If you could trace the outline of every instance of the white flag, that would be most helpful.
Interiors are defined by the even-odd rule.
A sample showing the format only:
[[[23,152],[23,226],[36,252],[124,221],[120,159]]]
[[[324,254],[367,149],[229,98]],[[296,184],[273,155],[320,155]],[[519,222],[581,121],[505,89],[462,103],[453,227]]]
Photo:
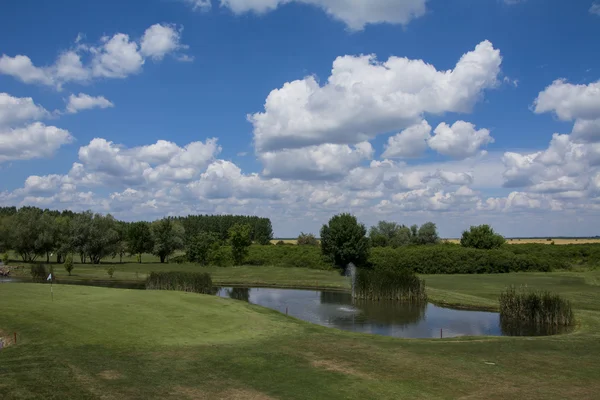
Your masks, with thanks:
[[[51,281],[52,279],[52,274],[49,274],[48,279],[47,277],[47,281]]]

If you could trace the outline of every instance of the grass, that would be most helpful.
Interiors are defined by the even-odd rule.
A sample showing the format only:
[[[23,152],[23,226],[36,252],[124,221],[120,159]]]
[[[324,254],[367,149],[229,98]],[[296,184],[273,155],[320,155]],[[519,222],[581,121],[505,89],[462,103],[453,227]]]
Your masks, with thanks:
[[[144,282],[151,272],[206,272],[210,274],[215,285],[240,285],[263,286],[295,287],[345,289],[349,287],[348,279],[342,276],[337,271],[327,271],[301,268],[250,266],[220,268],[216,267],[204,267],[194,264],[125,263],[121,264],[103,264],[99,265],[83,264],[76,264],[70,276],[61,265],[54,265],[54,275],[60,283],[85,281],[124,282]],[[31,278],[28,266],[12,275],[18,277]],[[109,265],[114,267],[115,271],[112,280],[107,276],[106,269]]]
[[[37,398],[52,399],[221,399],[233,398],[246,399],[453,399],[457,398],[484,399],[525,398],[529,399],[598,398],[600,367],[600,301],[597,272],[578,273],[436,276],[426,276],[430,298],[459,303],[465,301],[483,306],[490,305],[507,285],[525,283],[539,289],[549,286],[572,302],[580,324],[575,333],[551,337],[408,340],[350,333],[308,324],[267,309],[228,299],[182,292],[143,291],[74,286],[55,286],[54,302],[50,302],[48,284],[0,284],[0,329],[7,335],[18,331],[18,343],[0,351],[0,397],[4,400]]]

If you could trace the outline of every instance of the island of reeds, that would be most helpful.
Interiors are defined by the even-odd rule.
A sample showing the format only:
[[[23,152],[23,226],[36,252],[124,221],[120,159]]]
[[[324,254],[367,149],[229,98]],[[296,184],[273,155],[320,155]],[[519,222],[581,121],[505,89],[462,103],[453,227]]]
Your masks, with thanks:
[[[420,279],[411,271],[406,270],[398,271],[377,271],[361,269],[357,269],[353,281],[353,296],[355,299],[374,300],[389,300],[419,302],[426,302],[427,298],[424,280]]]
[[[212,294],[213,292],[212,278],[209,273],[189,272],[183,272],[172,271],[168,272],[151,272],[146,281],[146,290],[170,290],[208,294]]]
[[[545,335],[558,333],[574,325],[575,321],[571,303],[559,295],[546,291],[532,291],[525,288],[516,289],[515,287],[510,287],[499,296],[501,326],[504,331],[529,335]]]

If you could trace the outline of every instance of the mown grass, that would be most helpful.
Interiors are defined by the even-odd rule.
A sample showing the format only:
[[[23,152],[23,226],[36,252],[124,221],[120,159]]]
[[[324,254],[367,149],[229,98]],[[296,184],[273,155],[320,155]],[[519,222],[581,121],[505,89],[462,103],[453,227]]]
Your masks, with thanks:
[[[228,299],[182,292],[143,291],[74,286],[55,286],[54,302],[50,301],[49,286],[37,284],[0,284],[0,330],[19,333],[19,343],[0,351],[0,399],[38,399],[228,399],[453,399],[458,398],[481,399],[595,399],[600,388],[600,339],[600,297],[593,283],[598,276],[579,275],[543,274],[520,274],[468,276],[444,276],[426,277],[428,284],[451,299],[467,297],[482,304],[497,297],[511,279],[513,284],[525,280],[537,288],[552,284],[555,290],[573,302],[577,316],[582,322],[574,334],[534,338],[463,338],[443,340],[406,340],[350,333],[308,324],[267,309]]]

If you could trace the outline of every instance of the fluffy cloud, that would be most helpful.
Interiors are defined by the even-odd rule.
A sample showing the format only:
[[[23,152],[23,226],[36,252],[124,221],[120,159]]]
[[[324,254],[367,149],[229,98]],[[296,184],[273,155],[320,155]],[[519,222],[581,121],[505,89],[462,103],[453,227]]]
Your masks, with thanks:
[[[249,119],[254,127],[255,146],[259,152],[270,151],[287,148],[296,148],[327,143],[342,144],[352,144],[361,142],[380,134],[405,128],[421,121],[424,113],[440,114],[446,112],[469,112],[474,104],[481,98],[484,90],[496,86],[502,58],[490,42],[484,41],[476,46],[475,50],[463,55],[453,70],[440,71],[421,60],[410,60],[406,58],[390,57],[385,63],[377,62],[374,56],[343,56],[335,60],[331,75],[324,86],[320,86],[315,77],[311,77],[287,83],[280,89],[273,90],[266,100],[264,112],[250,115]]]
[[[181,48],[180,39],[180,31],[175,26],[156,24],[146,30],[141,40],[140,52],[143,56],[151,58],[154,60],[162,60],[164,56]]]
[[[534,103],[534,111],[538,113],[553,112],[562,120],[568,121],[576,119],[593,119],[600,118],[600,81],[586,85],[576,85],[568,83],[564,80],[556,80],[542,92],[538,96]]]
[[[79,151],[79,159],[81,163],[75,163],[71,173],[78,181],[90,183],[101,182],[112,182],[118,185],[142,185],[151,182],[183,182],[190,181],[200,174],[221,150],[217,143],[216,139],[209,139],[205,142],[193,142],[182,148],[173,143],[159,140],[156,144],[128,149],[101,138],[95,138],[86,146],[81,147]]]
[[[34,120],[38,120],[48,116],[50,113],[44,108],[35,104],[32,98],[20,98],[14,97],[6,93],[0,93],[0,128],[14,124]]]
[[[327,144],[300,149],[285,150],[277,152],[266,152],[258,155],[264,166],[263,175],[285,179],[314,180],[320,180],[341,179],[352,169],[358,166],[362,161],[372,159],[374,151],[370,143],[364,142],[358,144],[352,148],[346,145]]]
[[[67,107],[67,112],[72,113],[76,113],[82,110],[86,110],[96,108],[107,108],[114,107],[114,104],[102,96],[95,97],[82,93],[78,95],[73,95],[72,93],[69,97]]]
[[[38,67],[34,65],[29,57],[24,55],[9,56],[4,54],[0,59],[0,73],[12,76],[26,83],[33,83],[54,86],[60,89],[63,84],[70,82],[86,82],[94,78],[123,78],[140,72],[147,57],[158,61],[168,54],[186,47],[180,43],[180,30],[171,25],[156,24],[148,28],[139,41],[133,40],[126,34],[118,33],[110,37],[106,36],[101,38],[100,44],[96,46],[80,43],[81,37],[77,39],[75,48],[61,53],[54,64],[43,67]],[[82,62],[82,54],[91,56],[88,65]]]
[[[25,160],[52,156],[58,148],[65,144],[71,143],[73,139],[68,131],[52,126],[47,126],[39,122],[36,122],[24,127],[12,129],[0,129],[0,163],[12,160]]]
[[[600,3],[593,3],[588,11],[592,14],[594,14],[600,16]]]
[[[449,156],[458,159],[462,159],[473,156],[479,153],[481,147],[494,142],[494,140],[490,135],[489,130],[485,129],[476,130],[475,126],[470,123],[462,121],[457,121],[451,126],[441,122],[435,130],[434,135],[428,141],[429,146],[441,154]]]
[[[414,125],[404,130],[396,135],[389,138],[383,154],[382,155],[383,158],[413,158],[421,156],[426,151],[428,146],[427,143],[430,138],[432,128],[426,121],[422,121],[420,124]]]
[[[254,12],[259,14],[271,11],[282,5],[293,2],[315,6],[320,8],[336,19],[342,21],[352,30],[362,30],[367,24],[388,23],[405,25],[413,19],[423,16],[426,11],[426,0],[380,0],[376,2],[369,0],[220,0],[221,6],[227,7],[237,14],[248,12]],[[199,7],[208,2],[201,0],[186,0],[194,5]]]
[[[210,10],[212,6],[211,1],[212,0],[182,0],[184,1],[191,5],[192,9],[197,10],[205,11]]]

